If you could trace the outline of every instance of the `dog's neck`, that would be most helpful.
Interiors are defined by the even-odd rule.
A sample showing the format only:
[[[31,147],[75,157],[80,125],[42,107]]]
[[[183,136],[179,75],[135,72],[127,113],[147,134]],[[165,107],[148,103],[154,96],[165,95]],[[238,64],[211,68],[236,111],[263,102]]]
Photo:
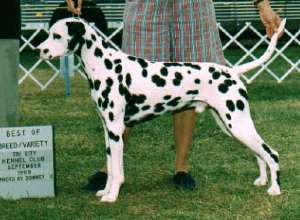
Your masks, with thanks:
[[[86,75],[89,80],[91,79],[94,80],[95,78],[100,79],[106,79],[109,74],[111,75],[111,72],[107,71],[111,68],[111,65],[115,65],[114,62],[117,58],[125,54],[120,51],[122,50],[117,49],[96,32],[96,30],[89,26],[85,24],[86,32],[84,38],[84,42],[75,53],[80,59]]]

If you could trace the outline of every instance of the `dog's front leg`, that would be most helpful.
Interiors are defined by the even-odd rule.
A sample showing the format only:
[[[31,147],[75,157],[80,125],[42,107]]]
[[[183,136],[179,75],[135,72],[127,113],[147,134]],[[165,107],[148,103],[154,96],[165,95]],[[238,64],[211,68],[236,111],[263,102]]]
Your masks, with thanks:
[[[112,202],[116,201],[119,193],[120,186],[123,184],[124,180],[123,157],[123,144],[122,135],[124,131],[125,127],[123,120],[118,121],[120,122],[115,121],[112,123],[106,123],[106,129],[108,140],[107,154],[108,180],[106,188],[105,186],[104,194],[101,199],[102,202]]]
[[[105,141],[106,152],[107,164],[107,180],[105,188],[102,190],[97,191],[96,195],[97,197],[101,197],[109,193],[111,185],[112,180],[111,163],[111,158],[109,154],[109,150],[107,149],[110,149],[109,142],[108,132],[106,126],[106,125],[103,118],[102,117],[100,113],[99,115],[100,119],[101,119],[104,131]]]

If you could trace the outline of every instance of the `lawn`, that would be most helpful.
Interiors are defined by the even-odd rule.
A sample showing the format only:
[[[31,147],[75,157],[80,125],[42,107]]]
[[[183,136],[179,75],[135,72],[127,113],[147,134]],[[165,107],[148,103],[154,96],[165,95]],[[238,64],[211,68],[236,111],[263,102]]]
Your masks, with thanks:
[[[113,204],[101,204],[93,193],[82,191],[81,187],[86,181],[88,176],[105,164],[105,148],[102,128],[89,94],[88,83],[77,75],[72,80],[72,93],[70,97],[65,97],[63,80],[58,79],[45,91],[41,92],[29,79],[20,86],[20,106],[21,118],[20,125],[39,125],[50,124],[55,127],[55,138],[57,193],[56,198],[32,199],[23,199],[15,201],[0,200],[0,219],[28,219],[33,220],[48,219],[52,220],[71,219],[171,219],[300,219],[300,147],[300,78],[295,72],[282,83],[278,84],[265,74],[248,87],[252,115],[259,132],[263,137],[280,155],[282,195],[277,197],[271,197],[266,193],[267,187],[256,188],[251,184],[258,175],[258,168],[255,157],[245,146],[227,136],[218,128],[209,111],[198,115],[190,157],[190,171],[197,181],[197,188],[193,191],[181,191],[174,188],[170,181],[174,171],[174,159],[175,153],[171,146],[173,146],[172,117],[167,115],[136,126],[133,130],[125,156],[125,173],[126,181],[120,192],[118,201]]]

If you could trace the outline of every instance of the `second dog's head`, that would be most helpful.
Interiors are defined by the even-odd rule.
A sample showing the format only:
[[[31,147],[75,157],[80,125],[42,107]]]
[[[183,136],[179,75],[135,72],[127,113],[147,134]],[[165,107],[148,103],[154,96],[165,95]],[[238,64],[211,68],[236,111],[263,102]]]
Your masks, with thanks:
[[[84,22],[78,19],[74,18],[68,18],[57,21],[50,29],[48,38],[37,47],[38,52],[39,51],[41,59],[51,59],[57,57],[62,56],[67,53],[72,53],[80,50],[82,46],[85,42],[84,37],[86,30]]]

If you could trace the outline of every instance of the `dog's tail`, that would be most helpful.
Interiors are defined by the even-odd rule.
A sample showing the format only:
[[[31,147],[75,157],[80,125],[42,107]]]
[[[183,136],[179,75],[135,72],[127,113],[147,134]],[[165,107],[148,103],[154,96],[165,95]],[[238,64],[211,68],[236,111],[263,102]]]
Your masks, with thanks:
[[[239,66],[233,67],[233,71],[239,76],[246,72],[256,68],[263,64],[267,61],[269,60],[276,48],[277,43],[279,35],[284,29],[286,23],[286,19],[283,19],[279,27],[277,32],[273,34],[272,38],[266,52],[258,59],[253,61]]]

